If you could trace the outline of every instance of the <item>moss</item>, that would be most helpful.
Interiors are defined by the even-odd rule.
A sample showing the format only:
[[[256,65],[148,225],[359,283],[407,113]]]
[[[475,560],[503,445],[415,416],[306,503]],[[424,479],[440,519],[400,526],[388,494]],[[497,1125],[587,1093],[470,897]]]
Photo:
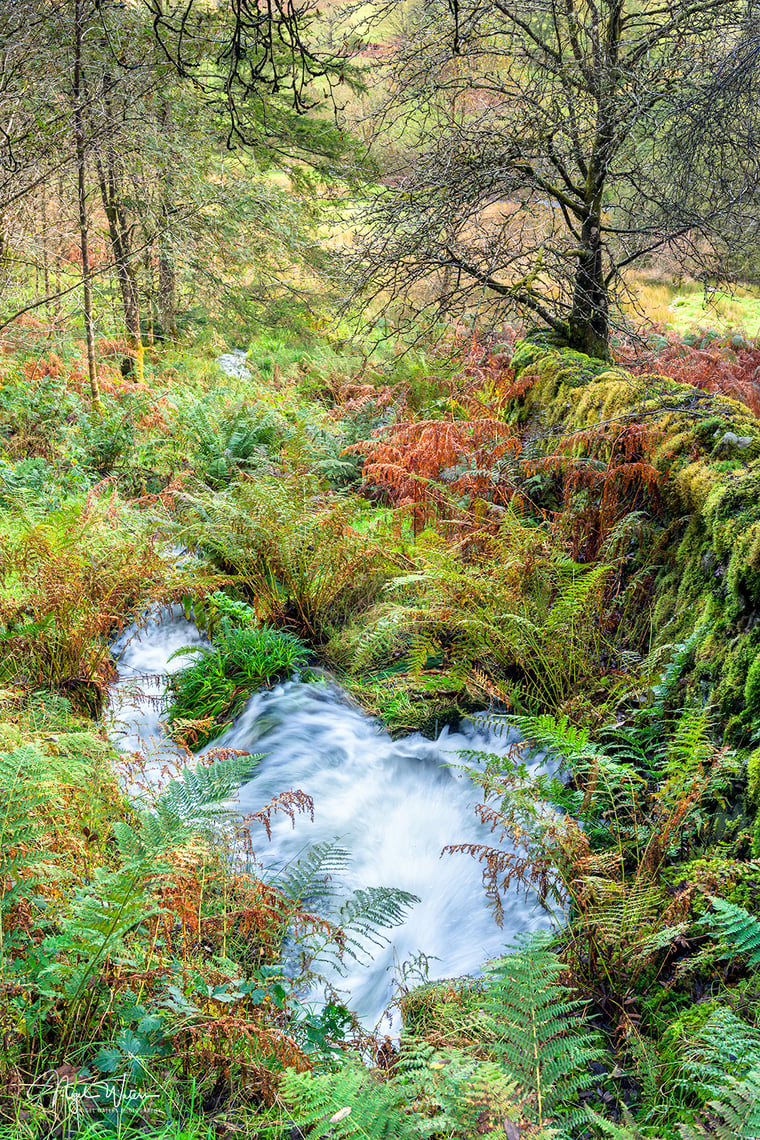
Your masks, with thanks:
[[[512,356],[511,364],[516,373],[519,374],[529,369],[533,365],[537,363],[546,353],[546,346],[532,343],[527,340],[519,341]]]
[[[695,1004],[677,1017],[669,1026],[663,1036],[666,1058],[669,1054],[679,1056],[683,1044],[691,1040],[703,1027],[720,1006],[720,1002],[716,998]]]
[[[760,654],[757,654],[751,664],[748,671],[744,687],[744,702],[747,712],[754,718],[760,714]]]
[[[747,771],[748,799],[753,803],[757,803],[760,790],[760,748],[755,748],[749,755],[747,759]]]
[[[615,420],[646,424],[650,441],[649,460],[660,473],[659,503],[651,502],[650,512],[660,511],[662,525],[669,536],[650,595],[650,616],[654,646],[683,641],[701,624],[716,632],[707,634],[689,682],[695,695],[703,701],[707,684],[734,740],[745,743],[760,720],[760,665],[749,675],[759,647],[754,625],[760,626],[760,458],[760,424],[743,405],[721,396],[708,394],[659,376],[633,377],[621,369],[560,346],[555,339],[518,345],[512,362],[517,373],[529,367],[537,381],[514,405],[531,434],[545,434],[547,426],[562,434],[577,433],[574,455],[593,454],[584,430]],[[749,442],[726,454],[718,446],[728,432]],[[640,498],[630,509],[641,510]]]
[[[379,678],[372,674],[344,676],[342,680],[343,685],[364,711],[377,718],[394,739],[417,732],[429,739],[436,739],[444,728],[457,726],[463,718],[480,708],[479,703],[469,700],[466,695],[441,692],[428,692],[417,678],[399,670],[395,675]]]

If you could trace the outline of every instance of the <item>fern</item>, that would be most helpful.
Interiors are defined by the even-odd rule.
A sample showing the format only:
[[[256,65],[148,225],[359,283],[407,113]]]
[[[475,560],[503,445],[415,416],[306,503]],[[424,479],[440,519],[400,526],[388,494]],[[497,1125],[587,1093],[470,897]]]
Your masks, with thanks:
[[[345,957],[360,960],[368,951],[368,944],[378,947],[386,945],[390,938],[382,931],[386,928],[398,926],[403,922],[410,907],[419,901],[419,897],[399,888],[374,887],[355,890],[352,895],[341,904],[335,918],[331,919],[329,934],[318,944],[307,945],[312,972],[328,963],[340,973]]]
[[[660,928],[660,918],[667,905],[667,896],[662,888],[646,879],[629,883],[588,875],[584,881],[584,913],[577,922],[580,927],[593,925],[595,937],[607,956],[627,961],[630,965],[649,959],[661,948],[669,946],[675,929],[682,931],[688,928],[688,924],[678,928]]]
[[[718,897],[710,896],[713,912],[702,919],[701,924],[707,928],[713,937],[719,936],[723,957],[731,960],[738,955],[747,958],[746,966],[751,967],[760,963],[760,921],[740,906]]]
[[[15,928],[14,916],[17,905],[23,901],[30,902],[34,896],[35,888],[55,877],[54,856],[45,852],[45,838],[41,819],[37,813],[47,799],[48,789],[45,777],[46,761],[34,747],[26,745],[0,757],[0,967],[4,964],[7,955],[25,943],[23,927]]]
[[[309,1130],[309,1137],[352,1137],[375,1140],[385,1137],[433,1140],[445,1136],[478,1136],[488,1140],[503,1140],[509,1121],[518,1115],[515,1084],[498,1065],[473,1058],[458,1050],[435,1051],[426,1041],[404,1036],[399,1060],[388,1079],[355,1063],[348,1063],[338,1073],[324,1074],[287,1072],[283,1081],[286,1099],[292,1106],[292,1117],[300,1130]]]
[[[458,1049],[435,1050],[427,1041],[403,1036],[400,1056],[396,1068],[395,1082],[405,1090],[417,1134],[431,1139],[446,1135],[504,1137],[508,1120],[517,1114],[517,1085],[497,1063],[477,1059]]]
[[[207,493],[185,497],[185,521],[179,532],[182,543],[204,550],[224,571],[234,571],[253,598],[260,617],[279,625],[292,625],[312,638],[332,626],[369,598],[375,598],[382,584],[387,557],[374,542],[362,535],[354,525],[360,521],[361,506],[356,501],[341,497],[328,500],[312,478],[299,476],[288,479],[266,479],[238,482],[212,498]]]
[[[189,433],[198,451],[194,466],[201,476],[211,487],[220,488],[229,483],[238,469],[252,466],[258,458],[266,458],[266,448],[272,445],[277,437],[279,425],[270,412],[258,413],[241,404],[231,408],[220,406],[214,395],[207,395],[191,404],[185,412]]]
[[[662,1062],[655,1046],[651,1039],[639,1031],[635,1025],[631,1023],[628,1039],[628,1045],[632,1059],[634,1071],[641,1098],[640,1115],[645,1118],[657,1107],[661,1100]]]
[[[337,839],[316,844],[303,856],[289,865],[275,877],[274,883],[289,899],[310,903],[333,897],[333,889],[330,884],[331,877],[344,871],[350,862],[350,855],[346,848],[340,846]]]
[[[115,958],[124,952],[124,939],[130,931],[159,911],[150,891],[151,877],[162,869],[154,863],[149,866],[139,860],[114,871],[96,867],[92,881],[75,894],[69,914],[61,919],[61,929],[67,940],[66,959],[57,963],[54,972],[62,984],[62,993],[73,1001],[81,997],[89,978],[105,960]]]
[[[644,1134],[639,1130],[629,1112],[623,1107],[623,1124],[605,1118],[586,1105],[585,1112],[586,1121],[594,1128],[593,1135],[612,1140],[644,1140]]]
[[[689,1092],[699,1092],[704,1100],[709,1096],[718,1097],[723,1093],[728,1076],[742,1081],[752,1069],[760,1071],[760,1032],[740,1019],[730,1008],[717,1008],[692,1039],[686,1043],[683,1049],[682,1070]]]
[[[209,765],[199,764],[194,768],[186,768],[181,777],[169,782],[159,795],[152,810],[142,810],[138,815],[138,827],[134,828],[122,822],[115,825],[114,832],[120,853],[127,859],[153,859],[200,834],[212,837],[231,812],[223,807],[241,784],[249,778],[261,757],[235,753],[217,758]]]
[[[607,820],[610,812],[617,818],[627,818],[636,813],[638,802],[645,790],[645,781],[628,758],[621,758],[620,753],[612,756],[606,747],[591,740],[589,730],[572,724],[566,717],[558,718],[548,714],[534,716],[524,715],[510,716],[507,722],[516,726],[522,737],[559,760],[561,766],[569,768],[575,783],[581,790],[572,802],[566,803],[575,815],[579,815],[589,829],[589,836],[604,843],[612,840]]]
[[[553,1113],[562,1110],[562,1119],[568,1126],[583,1119],[582,1109],[573,1106],[580,1091],[593,1082],[586,1066],[592,1061],[599,1060],[603,1054],[581,1016],[581,1003],[571,1000],[560,979],[566,967],[547,949],[547,935],[538,935],[515,952],[495,963],[488,972],[485,993],[485,1007],[493,1021],[496,1038],[493,1051],[522,1089],[534,1097],[531,1114],[538,1125],[548,1124]]]
[[[753,1069],[742,1081],[726,1075],[719,1097],[709,1102],[709,1116],[702,1124],[679,1126],[683,1140],[756,1140],[760,1133],[760,1069]]]
[[[700,625],[686,640],[673,646],[673,651],[671,659],[657,682],[652,687],[652,701],[646,711],[647,718],[653,721],[661,720],[664,714],[666,706],[674,692],[676,687],[688,665],[692,652],[699,642],[705,630]]]
[[[209,765],[185,770],[183,778],[171,781],[158,797],[154,809],[138,811],[134,826],[119,820],[114,826],[114,836],[122,863],[116,870],[96,866],[90,881],[74,892],[68,910],[59,920],[59,932],[42,941],[49,959],[35,981],[42,996],[66,1000],[61,1034],[62,1052],[73,1037],[80,1013],[90,1010],[92,994],[91,979],[101,973],[106,963],[129,963],[130,936],[140,925],[160,913],[155,890],[158,881],[174,872],[169,855],[198,836],[213,837],[229,814],[223,806],[251,770],[252,757],[232,754],[220,757]]]
[[[285,1097],[292,1106],[292,1116],[302,1135],[308,1133],[310,1140],[322,1140],[327,1137],[367,1140],[414,1140],[418,1135],[405,1109],[407,1102],[404,1090],[394,1082],[382,1083],[357,1062],[344,1065],[337,1074],[297,1073],[291,1069],[285,1072],[283,1082]]]

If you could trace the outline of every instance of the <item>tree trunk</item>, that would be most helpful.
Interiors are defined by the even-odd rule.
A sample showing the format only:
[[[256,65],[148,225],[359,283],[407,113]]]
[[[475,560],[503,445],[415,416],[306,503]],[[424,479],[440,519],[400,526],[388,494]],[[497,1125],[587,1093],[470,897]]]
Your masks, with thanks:
[[[157,298],[159,318],[165,337],[174,341],[178,340],[178,331],[176,323],[176,277],[175,254],[172,242],[171,215],[171,205],[173,197],[173,180],[171,166],[161,172],[160,221],[158,236],[158,294]],[[168,133],[170,121],[168,104],[162,103],[158,119],[162,132]]]
[[[113,149],[109,145],[105,169],[101,159],[97,160],[98,177],[104,211],[107,219],[113,257],[122,300],[127,340],[130,350],[128,371],[134,371],[138,382],[143,382],[143,370],[144,352],[141,337],[138,285],[132,263],[129,228],[121,202]]]
[[[82,0],[75,0],[73,100],[77,174],[77,185],[80,245],[82,264],[83,303],[87,350],[88,374],[93,409],[100,411],[101,407],[95,360],[94,329],[90,275],[89,240],[86,200],[86,157],[81,96],[82,92],[82,36],[84,16],[82,8]]]
[[[48,246],[48,224],[46,184],[43,182],[41,189],[42,245],[43,275],[43,285],[46,302],[46,309],[48,321],[52,321],[53,313],[50,297],[50,280]]]
[[[130,358],[127,363],[126,372],[135,372],[137,381],[143,383],[144,352],[141,337],[139,295],[138,285],[131,250],[131,237],[120,183],[116,167],[116,156],[112,133],[114,118],[113,104],[111,99],[112,77],[106,73],[103,77],[103,91],[109,129],[105,145],[105,167],[102,155],[97,158],[98,176],[102,203],[107,220],[113,257],[121,294],[126,330],[126,337],[130,350]]]
[[[169,206],[162,197],[161,208],[162,227],[158,239],[158,311],[165,336],[172,341],[180,340],[177,329],[177,270],[174,266],[174,251],[172,251],[169,223]]]
[[[581,252],[575,275],[573,299],[571,313],[568,321],[571,346],[593,357],[609,360],[609,300],[603,270],[600,216],[595,212],[584,220],[581,236]]]

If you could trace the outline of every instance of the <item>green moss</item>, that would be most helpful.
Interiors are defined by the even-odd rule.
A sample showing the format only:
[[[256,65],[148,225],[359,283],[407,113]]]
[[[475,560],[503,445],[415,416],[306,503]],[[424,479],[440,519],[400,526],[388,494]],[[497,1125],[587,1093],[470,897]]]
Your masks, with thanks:
[[[754,659],[751,664],[748,671],[744,687],[744,702],[746,710],[753,718],[760,714],[760,653]]]
[[[692,1006],[677,1017],[666,1030],[663,1036],[666,1057],[669,1054],[679,1056],[683,1043],[691,1040],[702,1028],[720,1006],[720,1002],[716,998]]]
[[[654,645],[681,642],[701,624],[717,631],[706,639],[708,649],[699,653],[690,683],[695,696],[704,701],[706,683],[736,742],[746,741],[760,720],[760,666],[749,676],[759,645],[753,629],[760,624],[760,458],[760,424],[740,403],[659,377],[636,378],[619,369],[557,345],[552,343],[518,346],[512,363],[518,373],[529,366],[537,381],[517,402],[521,419],[540,436],[549,427],[562,434],[574,433],[573,455],[598,457],[587,429],[617,421],[646,424],[650,436],[648,459],[661,474],[657,500],[649,504],[669,536],[651,592],[651,624]],[[718,447],[728,432],[747,442],[738,447]],[[640,498],[630,509],[642,510]]]
[[[747,773],[748,795],[750,802],[757,803],[760,790],[760,748],[757,748],[749,754],[747,761]]]

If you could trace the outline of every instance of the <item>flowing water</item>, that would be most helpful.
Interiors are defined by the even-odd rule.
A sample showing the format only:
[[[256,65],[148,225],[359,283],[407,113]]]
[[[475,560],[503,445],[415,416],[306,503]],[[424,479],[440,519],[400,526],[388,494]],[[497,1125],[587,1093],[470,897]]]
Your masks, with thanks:
[[[349,962],[345,976],[336,982],[367,1026],[374,1026],[393,994],[393,967],[421,953],[430,957],[429,976],[435,978],[473,973],[488,959],[502,953],[515,933],[544,924],[544,913],[515,893],[505,900],[504,928],[499,930],[486,903],[476,862],[466,854],[440,854],[446,844],[492,841],[492,835],[473,814],[481,793],[461,764],[477,765],[477,761],[461,759],[462,751],[506,752],[515,737],[466,723],[456,733],[445,730],[432,742],[416,734],[394,742],[377,724],[352,705],[338,687],[328,681],[308,684],[292,681],[253,696],[237,721],[215,744],[264,754],[252,778],[240,791],[240,805],[245,812],[258,809],[279,792],[299,788],[314,798],[315,822],[300,816],[293,827],[287,818],[276,819],[269,844],[263,832],[255,853],[268,872],[274,875],[316,843],[335,839],[351,853],[351,864],[332,885],[338,893],[348,894],[357,887],[385,886],[402,888],[420,897],[402,926],[386,932],[391,942],[383,948],[371,947],[363,963]],[[113,702],[114,739],[129,750],[150,748],[158,764],[172,749],[160,732],[160,675],[183,665],[181,659],[167,660],[180,646],[200,643],[198,631],[176,610],[118,645],[120,680]],[[146,702],[135,694],[138,677],[151,698]]]
[[[220,355],[217,359],[217,363],[221,370],[230,376],[248,380],[252,375],[246,364],[247,355],[245,350],[237,348],[233,348],[228,352]]]

